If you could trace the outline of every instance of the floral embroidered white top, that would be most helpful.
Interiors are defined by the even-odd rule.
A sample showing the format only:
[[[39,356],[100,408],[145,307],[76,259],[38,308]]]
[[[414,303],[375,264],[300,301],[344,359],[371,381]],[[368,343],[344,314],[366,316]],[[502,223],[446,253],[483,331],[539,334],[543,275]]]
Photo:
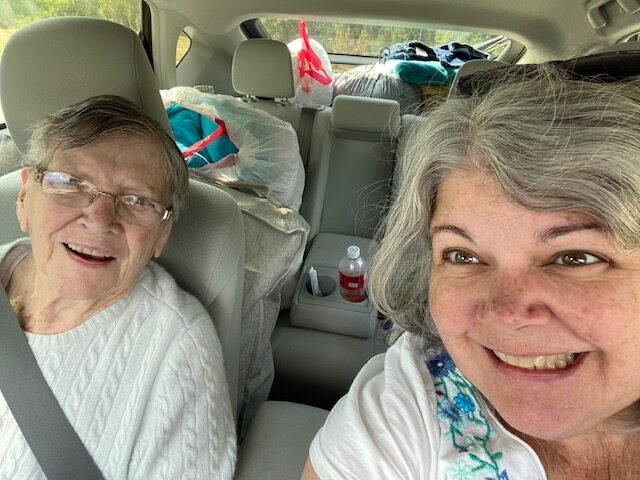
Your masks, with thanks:
[[[315,470],[322,480],[342,479],[427,480],[547,480],[540,459],[528,445],[505,429],[486,406],[473,387],[462,375],[446,353],[436,352],[426,355],[413,345],[412,337],[405,333],[386,353],[372,358],[358,375],[348,394],[337,403],[311,445],[310,457]]]

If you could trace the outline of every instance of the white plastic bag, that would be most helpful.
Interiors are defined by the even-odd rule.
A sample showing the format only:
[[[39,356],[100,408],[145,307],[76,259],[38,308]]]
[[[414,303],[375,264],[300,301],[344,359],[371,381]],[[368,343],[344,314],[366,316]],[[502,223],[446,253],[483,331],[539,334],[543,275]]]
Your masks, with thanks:
[[[223,183],[244,182],[250,187],[255,184],[254,190],[261,192],[276,205],[289,207],[297,211],[300,207],[304,185],[304,169],[299,152],[297,136],[291,125],[261,110],[252,107],[234,97],[205,93],[189,87],[177,87],[161,91],[165,106],[175,103],[213,119],[221,119],[225,123],[228,137],[239,150],[237,154],[226,157],[219,162],[191,170],[199,177]]]
[[[295,94],[293,102],[300,105],[313,106],[330,106],[333,98],[333,80],[331,63],[327,53],[323,46],[315,40],[309,38],[306,24],[301,20],[300,25],[300,37],[288,44],[292,57]]]

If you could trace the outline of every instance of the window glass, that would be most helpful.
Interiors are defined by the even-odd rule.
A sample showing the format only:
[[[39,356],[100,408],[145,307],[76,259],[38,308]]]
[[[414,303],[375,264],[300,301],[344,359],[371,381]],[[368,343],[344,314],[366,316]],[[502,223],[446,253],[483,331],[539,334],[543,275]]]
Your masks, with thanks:
[[[475,46],[489,41],[499,36],[484,33],[440,30],[425,28],[400,27],[366,24],[354,24],[313,21],[306,21],[310,37],[320,42],[329,54],[338,54],[368,57],[378,57],[385,48],[398,43],[417,40],[431,46],[440,46],[454,41]],[[295,19],[271,18],[261,18],[261,22],[271,37],[286,43],[298,38],[298,28],[299,20]]]
[[[176,64],[177,66],[187,53],[191,45],[191,39],[185,31],[182,31],[178,39],[176,47]]]
[[[59,16],[83,16],[108,19],[124,25],[136,31],[140,31],[141,11],[141,0],[4,0],[0,0],[0,63],[3,49],[9,37],[13,31],[22,26],[40,19]],[[0,108],[0,123],[4,123],[4,118]]]

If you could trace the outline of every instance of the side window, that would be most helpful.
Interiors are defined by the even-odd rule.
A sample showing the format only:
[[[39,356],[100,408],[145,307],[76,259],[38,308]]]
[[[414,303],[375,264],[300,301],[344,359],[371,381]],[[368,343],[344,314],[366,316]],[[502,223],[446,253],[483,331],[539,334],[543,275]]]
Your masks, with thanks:
[[[15,30],[25,25],[41,19],[60,16],[82,16],[107,19],[124,25],[137,32],[140,31],[142,0],[34,0],[30,1],[16,0],[0,0],[0,63],[2,58],[2,52],[9,37]],[[0,123],[4,123],[4,117],[0,108]]]
[[[178,38],[176,48],[176,66],[178,65],[188,52],[191,46],[191,39],[187,33],[183,30]]]

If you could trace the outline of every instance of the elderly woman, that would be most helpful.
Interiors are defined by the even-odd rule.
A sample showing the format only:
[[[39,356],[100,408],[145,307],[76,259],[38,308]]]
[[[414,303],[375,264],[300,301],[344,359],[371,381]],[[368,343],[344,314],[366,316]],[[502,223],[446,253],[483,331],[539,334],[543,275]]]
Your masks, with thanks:
[[[42,372],[63,410],[105,478],[232,478],[235,456],[235,434],[219,341],[210,318],[198,301],[180,289],[166,271],[149,260],[160,255],[183,200],[189,182],[186,167],[174,142],[158,123],[135,106],[117,96],[94,97],[49,116],[35,127],[22,175],[22,185],[17,202],[17,217],[28,238],[0,248],[0,278]],[[45,478],[0,394],[0,478]]]
[[[371,272],[371,291],[379,307],[406,331],[384,356],[374,358],[363,368],[346,397],[338,403],[313,442],[304,477],[328,479],[633,479],[640,478],[640,402],[640,81],[606,84],[579,80],[542,66],[538,72],[508,76],[481,94],[449,100],[435,110],[416,128],[404,153],[400,192],[386,221],[384,237]]]

